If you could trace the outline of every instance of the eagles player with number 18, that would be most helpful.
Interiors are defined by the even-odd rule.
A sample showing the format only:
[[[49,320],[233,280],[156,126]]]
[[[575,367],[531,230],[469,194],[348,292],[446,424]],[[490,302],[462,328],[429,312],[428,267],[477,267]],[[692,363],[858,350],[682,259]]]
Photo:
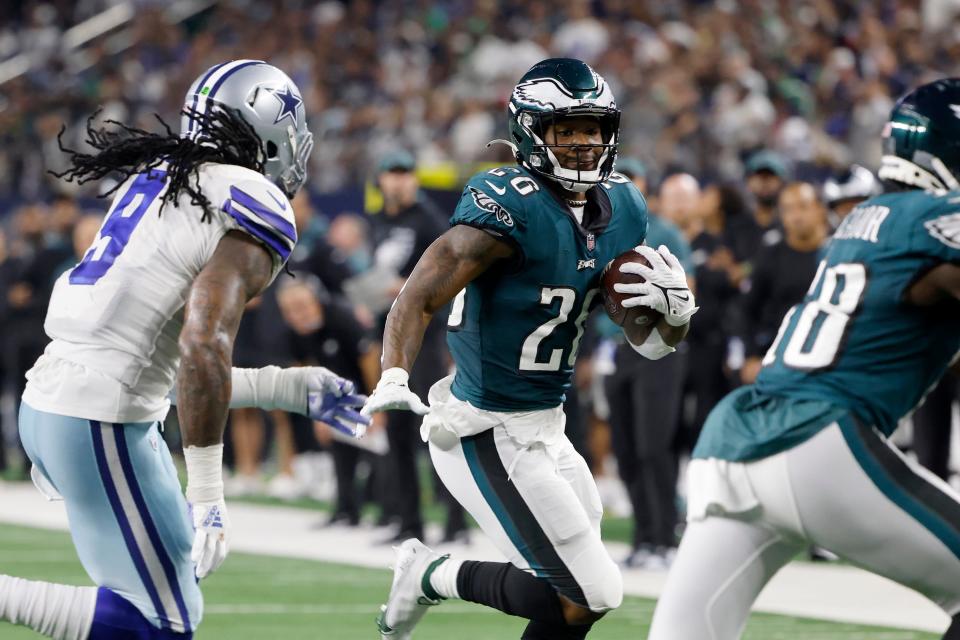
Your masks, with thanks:
[[[423,255],[392,308],[385,328],[382,378],[363,409],[364,414],[397,408],[427,413],[422,428],[435,468],[446,486],[511,562],[503,563],[465,561],[438,555],[413,538],[399,547],[392,590],[378,622],[383,638],[407,639],[427,607],[452,597],[478,602],[530,620],[522,638],[560,640],[586,637],[592,623],[621,604],[623,580],[598,535],[602,507],[590,471],[564,434],[563,402],[588,314],[599,302],[600,273],[612,259],[636,246],[650,262],[644,283],[615,285],[631,295],[623,306],[652,306],[666,316],[636,350],[650,358],[664,357],[682,337],[696,308],[681,267],[667,250],[640,246],[646,234],[647,214],[644,198],[628,179],[614,172],[620,113],[606,82],[582,61],[550,58],[530,68],[513,91],[509,105],[511,141],[518,164],[478,174],[469,180],[447,230]],[[438,381],[429,392],[429,409],[406,385],[429,317],[452,300],[447,340],[457,368],[455,375]]]
[[[943,639],[960,640],[960,496],[950,486],[898,452],[887,440],[902,417],[910,413],[957,358],[960,341],[960,79],[953,78],[921,86],[898,101],[884,130],[884,154],[879,172],[885,192],[859,203],[844,219],[832,239],[804,300],[787,313],[755,383],[732,392],[710,413],[688,468],[688,525],[652,621],[649,640],[733,640],[741,635],[753,602],[771,576],[809,544],[820,546],[855,564],[921,592],[953,618]]]
[[[290,200],[304,182],[312,141],[300,92],[285,73],[259,60],[238,60],[213,66],[193,83],[186,96],[180,133],[155,134],[111,122],[117,129],[87,129],[93,154],[71,152],[72,167],[62,176],[82,182],[117,173],[124,177],[95,241],[78,265],[60,277],[54,288],[44,326],[51,342],[29,373],[20,414],[20,432],[37,487],[52,499],[63,498],[78,556],[96,588],[32,582],[0,574],[0,617],[58,640],[188,640],[203,616],[198,581],[221,565],[228,551],[229,521],[223,497],[222,440],[227,408],[250,406],[299,412],[351,432],[363,418],[354,410],[364,398],[351,395],[353,384],[320,367],[230,369],[233,343],[245,304],[270,284],[285,264],[297,241]],[[177,404],[187,470],[186,502],[170,455],[157,430],[173,401]]]

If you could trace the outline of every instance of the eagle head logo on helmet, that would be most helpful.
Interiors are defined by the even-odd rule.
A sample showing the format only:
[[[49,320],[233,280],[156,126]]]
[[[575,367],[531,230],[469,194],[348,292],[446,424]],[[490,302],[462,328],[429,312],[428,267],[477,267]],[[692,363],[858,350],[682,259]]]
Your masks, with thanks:
[[[613,171],[619,138],[620,113],[611,90],[605,80],[583,61],[567,58],[552,58],[537,63],[520,80],[513,91],[508,105],[509,115],[510,140],[506,141],[514,151],[517,162],[526,168],[557,182],[566,190],[583,192],[606,180]],[[553,150],[560,147],[576,147],[582,145],[558,144],[546,140],[546,133],[551,125],[564,118],[596,118],[603,142],[591,147],[600,147],[600,154],[593,169],[563,167]]]
[[[893,108],[889,120],[884,127],[882,135],[883,155],[878,175],[886,187],[901,188],[906,187],[933,190],[960,190],[960,78],[944,78],[920,86],[899,99]]]

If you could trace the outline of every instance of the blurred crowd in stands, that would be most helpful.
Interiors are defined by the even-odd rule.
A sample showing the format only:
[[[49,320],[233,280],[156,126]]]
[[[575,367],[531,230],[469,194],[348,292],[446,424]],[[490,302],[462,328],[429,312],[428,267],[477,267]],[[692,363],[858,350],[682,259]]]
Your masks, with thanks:
[[[181,99],[190,81],[212,64],[234,58],[264,59],[289,72],[302,90],[316,141],[307,189],[293,201],[301,240],[290,264],[297,278],[282,277],[245,317],[238,340],[235,366],[322,364],[371,389],[379,375],[379,334],[388,306],[425,247],[444,230],[449,213],[421,193],[418,179],[443,174],[455,192],[479,163],[511,162],[484,144],[506,133],[505,103],[515,82],[533,63],[550,56],[576,56],[592,64],[611,84],[623,113],[619,170],[640,185],[655,216],[649,244],[667,244],[684,262],[702,308],[681,351],[661,362],[646,362],[622,344],[618,331],[596,313],[567,403],[568,433],[600,479],[622,478],[603,487],[609,502],[635,514],[634,551],[626,563],[654,567],[668,564],[682,507],[676,496],[679,458],[693,444],[707,412],[729,389],[753,379],[786,311],[801,299],[816,270],[819,251],[851,204],[875,192],[880,130],[897,95],[925,80],[960,73],[960,4],[951,2],[733,0],[660,2],[633,0],[386,2],[225,1],[191,3],[203,10],[174,13],[172,3],[137,0],[133,19],[75,49],[66,29],[121,3],[105,0],[6,3],[0,10],[0,79],[19,55],[28,66],[0,86],[0,371],[3,383],[1,464],[18,459],[13,416],[25,373],[44,347],[43,320],[52,282],[84,253],[96,233],[107,203],[89,199],[103,186],[65,184],[46,172],[65,168],[56,137],[65,123],[64,144],[81,149],[88,114],[156,130],[155,112],[176,128]],[[422,446],[413,414],[379,416],[362,449],[341,440],[330,429],[281,412],[233,411],[228,439],[234,472],[227,488],[233,495],[268,494],[285,499],[317,497],[334,502],[332,522],[356,526],[364,504],[374,502],[397,540],[423,533],[423,480],[446,508],[444,539],[466,537],[463,513],[416,464]],[[915,420],[915,449],[939,475],[948,476],[950,407],[957,387],[951,378]],[[442,317],[437,317],[410,385],[421,394],[449,368]],[[383,204],[370,211],[317,210],[317,195],[375,187]]]
[[[6,2],[0,10],[0,61],[25,52],[31,54],[31,70],[4,84],[0,103],[0,192],[43,198],[64,189],[44,173],[63,164],[54,139],[63,122],[69,123],[67,140],[79,143],[82,123],[93,108],[103,107],[102,116],[153,128],[155,111],[175,126],[182,96],[191,81],[211,64],[235,58],[264,59],[289,72],[303,92],[316,141],[310,189],[325,192],[364,182],[383,152],[400,146],[414,150],[419,166],[462,165],[489,158],[483,145],[502,132],[505,102],[517,78],[536,61],[551,56],[579,57],[594,66],[610,83],[623,110],[623,153],[643,159],[657,177],[682,169],[706,181],[739,178],[746,152],[769,145],[793,162],[801,179],[853,162],[875,168],[880,158],[875,138],[896,96],[936,75],[955,75],[960,59],[960,24],[953,19],[958,4],[949,0],[860,2],[855,0],[739,0],[658,2],[641,0],[476,0],[376,2],[365,0],[338,2],[224,0],[186,19],[170,5],[206,4],[134,0],[134,20],[76,49],[64,29],[117,4],[118,0]]]

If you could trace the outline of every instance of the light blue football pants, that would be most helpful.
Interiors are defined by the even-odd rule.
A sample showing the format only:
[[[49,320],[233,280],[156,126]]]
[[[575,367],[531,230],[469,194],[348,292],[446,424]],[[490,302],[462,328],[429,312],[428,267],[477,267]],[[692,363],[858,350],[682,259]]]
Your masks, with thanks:
[[[194,532],[170,453],[155,423],[104,423],[37,411],[24,402],[20,409],[19,428],[23,446],[31,461],[64,498],[73,539],[81,563],[96,585],[110,589],[134,605],[156,628],[180,633],[194,631],[202,616],[202,599],[190,557]]]

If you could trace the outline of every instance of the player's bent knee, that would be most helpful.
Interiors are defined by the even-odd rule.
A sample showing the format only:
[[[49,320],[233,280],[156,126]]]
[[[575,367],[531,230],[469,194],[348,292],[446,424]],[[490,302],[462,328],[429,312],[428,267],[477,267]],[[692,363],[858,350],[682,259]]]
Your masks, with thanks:
[[[586,600],[586,604],[579,604],[561,595],[564,618],[567,625],[576,626],[591,624],[603,617],[606,613],[619,607],[623,600],[623,584],[622,575],[617,565],[610,560],[595,569],[590,578],[590,583],[580,585]]]
[[[96,605],[88,640],[190,640],[193,636],[192,630],[181,632],[155,627],[135,605],[110,589],[100,587],[98,591]]]
[[[576,604],[562,597],[561,596],[564,620],[567,625],[574,626],[580,626],[592,624],[604,616],[607,611],[594,611],[585,607]]]
[[[593,584],[589,589],[585,590],[590,611],[604,613],[617,608],[622,605],[624,593],[622,575],[619,568],[611,559],[600,569],[596,572]]]

